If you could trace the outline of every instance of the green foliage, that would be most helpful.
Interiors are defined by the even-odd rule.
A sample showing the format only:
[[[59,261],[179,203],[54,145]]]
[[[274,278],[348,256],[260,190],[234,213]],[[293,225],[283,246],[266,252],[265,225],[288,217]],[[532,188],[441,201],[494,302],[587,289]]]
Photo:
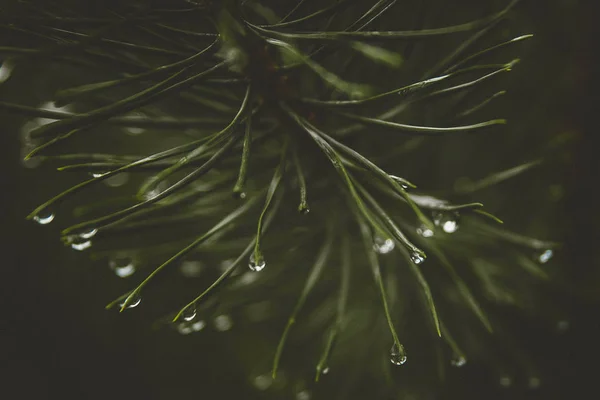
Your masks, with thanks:
[[[397,1],[249,1],[127,2],[91,7],[68,1],[8,3],[0,20],[1,30],[11,33],[10,43],[0,43],[0,57],[16,71],[34,63],[65,68],[51,100],[71,111],[55,111],[2,100],[0,110],[54,120],[31,130],[26,159],[65,163],[58,170],[89,173],[93,176],[61,192],[34,210],[28,217],[43,223],[73,212],[77,221],[63,229],[63,241],[77,250],[89,248],[94,257],[126,255],[144,278],[106,307],[127,310],[156,295],[179,302],[161,322],[186,330],[196,321],[229,314],[265,300],[274,311],[267,317],[278,323],[287,316],[278,346],[272,346],[272,378],[280,368],[290,368],[292,378],[321,380],[328,369],[350,364],[365,373],[364,381],[377,386],[376,393],[395,396],[432,391],[427,378],[399,379],[387,359],[400,366],[415,353],[434,379],[440,379],[448,359],[457,367],[472,359],[495,368],[494,316],[504,305],[530,310],[531,301],[548,306],[539,285],[552,277],[537,264],[547,262],[558,244],[517,234],[496,224],[503,222],[470,197],[542,165],[544,159],[537,158],[455,187],[417,190],[415,176],[402,158],[422,154],[409,162],[417,169],[427,164],[438,135],[491,135],[490,143],[510,134],[502,117],[474,119],[502,94],[491,83],[504,81],[519,60],[511,56],[531,34],[493,35],[515,11],[516,0],[493,10],[479,4],[465,13],[470,18],[435,27],[406,15]],[[200,292],[182,299],[176,281],[172,290],[161,291],[152,286],[185,259],[213,262],[234,257]],[[99,184],[129,173],[136,176],[116,194],[84,195]],[[299,332],[293,341],[307,349],[299,363],[286,359],[285,348],[294,336],[293,324]],[[434,40],[446,40],[437,47],[433,61],[426,51]],[[420,6],[406,5],[415,16]],[[412,27],[402,31],[398,19]],[[139,137],[125,134],[145,130]],[[248,262],[252,272],[240,270]]]

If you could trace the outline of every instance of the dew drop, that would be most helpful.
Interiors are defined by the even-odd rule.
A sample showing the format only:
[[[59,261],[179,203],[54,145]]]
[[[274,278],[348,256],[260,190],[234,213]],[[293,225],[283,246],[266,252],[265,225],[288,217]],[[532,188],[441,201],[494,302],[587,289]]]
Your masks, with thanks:
[[[263,375],[259,375],[254,378],[253,383],[256,388],[263,391],[268,389],[272,384],[273,383],[273,379],[269,375],[265,374]]]
[[[56,214],[52,213],[48,213],[50,214],[40,215],[36,215],[32,218],[39,224],[44,225],[51,223],[54,219]]]
[[[109,266],[114,272],[118,277],[125,278],[130,276],[135,273],[136,269],[135,265],[132,258],[126,257],[122,257],[120,258],[116,258],[109,261]]]
[[[321,373],[325,375],[329,373],[330,369],[328,366],[324,368],[323,368],[321,372]]]
[[[441,227],[444,232],[449,233],[453,233],[457,231],[459,227],[458,218],[459,220],[459,213],[455,212],[436,212],[433,216],[434,224],[439,227]]]
[[[538,256],[538,261],[543,264],[547,263],[553,256],[553,250],[549,249],[548,249],[544,251]]]
[[[424,225],[422,225],[418,228],[417,229],[417,233],[422,236],[422,237],[427,238],[434,236],[434,231]]]
[[[394,175],[389,175],[390,177],[391,178],[398,183],[399,183],[402,188],[402,189],[406,191],[409,187],[404,179]]]
[[[256,262],[254,253],[253,252],[250,256],[248,265],[250,269],[251,270],[257,272],[258,272],[264,269],[266,265],[265,259],[261,257],[261,259],[257,262]]]
[[[301,204],[298,208],[298,212],[304,215],[308,214],[310,211],[310,209],[307,204]]]
[[[405,351],[404,347],[400,344],[394,343],[391,349],[390,354],[390,360],[392,364],[397,365],[403,365],[407,360],[406,352]]]
[[[455,367],[461,367],[465,365],[467,361],[465,357],[457,355],[451,360],[451,365]]]
[[[395,247],[394,241],[389,238],[383,238],[379,236],[375,236],[374,239],[373,247],[374,251],[378,253],[379,254],[387,254],[391,252]]]
[[[80,242],[72,243],[71,244],[71,248],[78,251],[82,251],[91,247],[92,243],[91,240],[88,240]]]
[[[183,312],[181,316],[183,320],[188,322],[194,320],[197,314],[197,311],[195,305],[186,308]]]
[[[79,235],[80,238],[85,240],[90,239],[95,236],[98,231],[98,229],[91,229],[90,231],[84,232],[80,234]]]
[[[418,265],[422,264],[425,260],[425,257],[419,253],[417,252],[413,252],[410,257],[413,263],[417,265]]]
[[[98,178],[102,177],[105,173],[101,172],[93,172],[89,174],[94,178]]]
[[[215,318],[213,322],[214,324],[215,329],[216,329],[221,332],[227,331],[231,329],[233,325],[233,321],[229,315],[224,314],[216,317]]]
[[[141,303],[142,299],[140,295],[137,293],[135,293],[131,299],[130,303],[126,306],[126,309],[129,309],[137,307]],[[121,303],[118,305],[122,308],[125,303],[125,301]]]

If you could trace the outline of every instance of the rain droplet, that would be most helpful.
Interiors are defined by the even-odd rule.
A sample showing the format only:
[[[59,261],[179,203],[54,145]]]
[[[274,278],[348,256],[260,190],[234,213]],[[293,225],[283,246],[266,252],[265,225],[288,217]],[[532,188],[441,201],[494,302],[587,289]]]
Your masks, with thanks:
[[[375,236],[374,239],[373,247],[374,251],[378,253],[379,254],[387,254],[391,252],[395,247],[394,241],[389,238],[383,238],[379,236]]]
[[[390,360],[392,364],[397,365],[403,365],[407,360],[406,352],[405,351],[404,347],[400,344],[394,343],[391,349],[390,354]]]
[[[257,262],[256,263],[254,251],[250,256],[249,261],[249,266],[250,270],[257,272],[258,272],[264,269],[266,265],[264,258],[260,258],[259,262]]]
[[[99,172],[93,172],[89,174],[94,178],[98,178],[102,177],[105,173]]]
[[[435,225],[441,227],[444,232],[449,233],[453,233],[457,231],[459,227],[458,220],[460,215],[456,212],[437,212],[433,214],[434,223]]]
[[[549,249],[548,249],[544,251],[538,256],[538,261],[543,264],[547,263],[553,256],[553,250]]]
[[[183,320],[188,322],[194,320],[197,314],[197,311],[195,305],[191,306],[187,307],[183,312],[181,316]]]
[[[321,373],[325,375],[329,373],[330,369],[328,365],[327,367],[323,368],[321,372]]]
[[[302,204],[298,207],[298,211],[302,214],[305,215],[309,213],[310,211],[310,209],[307,204]]]
[[[410,257],[413,263],[417,265],[418,265],[422,264],[425,260],[425,257],[419,253],[417,252],[413,252]]]
[[[465,357],[458,355],[456,355],[451,361],[451,365],[455,367],[461,367],[465,365],[467,361]]]
[[[422,236],[422,237],[427,238],[434,236],[434,231],[424,225],[422,225],[418,228],[417,229],[417,233]]]
[[[401,185],[402,189],[406,191],[410,187],[406,184],[406,180],[404,180],[404,179],[394,175],[389,175],[392,179]]]
[[[98,231],[98,229],[92,229],[88,231],[80,234],[79,233],[79,237],[82,239],[90,239],[95,236]]]
[[[116,258],[109,261],[109,266],[114,272],[117,276],[123,278],[128,277],[135,273],[136,269],[132,258],[126,257],[122,257],[120,258]]]
[[[265,374],[263,375],[259,375],[254,378],[253,383],[256,388],[263,391],[268,389],[272,384],[273,383],[273,379],[269,375]]]
[[[129,309],[137,307],[141,302],[142,298],[141,297],[138,293],[135,293],[131,299],[130,303],[126,306],[126,309]],[[118,305],[122,308],[125,303],[125,301],[121,303]]]
[[[48,224],[54,220],[55,216],[53,213],[48,213],[50,214],[40,215],[36,215],[32,218],[39,224],[44,225]]]
[[[92,244],[91,240],[87,240],[87,241],[78,242],[74,243],[71,244],[71,248],[78,251],[82,251],[89,248]]]
[[[501,386],[507,388],[511,386],[512,385],[512,381],[511,377],[505,375],[500,378],[499,382]]]
[[[216,317],[215,318],[213,322],[216,329],[221,332],[227,331],[231,329],[233,325],[233,321],[230,316],[224,314]]]
[[[528,381],[528,387],[531,389],[535,389],[539,388],[541,384],[541,379],[535,376],[534,377],[530,377]]]

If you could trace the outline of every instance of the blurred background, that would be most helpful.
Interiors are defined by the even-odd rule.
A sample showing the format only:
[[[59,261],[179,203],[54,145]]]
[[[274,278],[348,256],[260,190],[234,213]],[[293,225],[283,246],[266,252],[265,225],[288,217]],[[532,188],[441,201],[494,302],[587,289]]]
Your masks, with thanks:
[[[24,219],[40,202],[75,180],[48,169],[22,163],[19,133],[28,120],[0,111],[2,166],[1,180],[3,253],[1,264],[0,293],[0,396],[9,399],[48,399],[71,398],[85,399],[268,398],[293,398],[289,395],[261,392],[247,374],[247,366],[236,361],[243,347],[233,345],[231,338],[249,334],[235,326],[225,333],[209,328],[197,335],[180,335],[169,329],[153,329],[154,315],[145,306],[125,315],[103,310],[108,301],[129,288],[129,283],[116,279],[103,261],[89,260],[85,253],[74,252],[60,243],[58,225],[39,226]],[[598,195],[591,190],[597,178],[593,117],[596,113],[590,88],[597,66],[593,57],[597,46],[592,28],[592,9],[582,0],[537,1],[523,0],[515,14],[521,33],[535,33],[534,39],[518,55],[523,60],[504,83],[508,93],[494,112],[506,117],[520,133],[525,157],[539,155],[534,150],[562,134],[569,134],[567,161],[520,178],[508,188],[517,200],[520,190],[534,186],[540,196],[522,198],[515,204],[496,205],[496,209],[516,231],[536,217],[544,219],[545,238],[561,240],[565,245],[557,258],[568,267],[568,275],[586,291],[585,300],[565,296],[566,324],[556,332],[526,321],[514,320],[514,328],[532,343],[530,350],[543,371],[541,386],[534,390],[518,380],[509,388],[500,387],[495,377],[473,364],[451,372],[442,390],[430,398],[449,399],[558,399],[595,397],[600,330],[597,302],[589,301],[598,287],[599,253],[597,249]],[[0,100],[31,101],[31,93],[37,93],[42,101],[54,84],[35,72],[44,66],[32,65],[0,86]],[[483,157],[473,150],[455,153],[458,158],[470,158],[465,167],[472,169],[490,157],[505,157],[504,152],[514,152],[518,140],[490,144],[492,151]],[[413,182],[432,182],[462,175],[463,170],[444,168],[459,163],[449,160],[429,164]],[[427,158],[435,158],[453,143],[440,141]],[[328,398],[327,393],[320,393],[318,398]],[[495,200],[483,198],[484,205]],[[515,154],[514,160],[524,159]]]

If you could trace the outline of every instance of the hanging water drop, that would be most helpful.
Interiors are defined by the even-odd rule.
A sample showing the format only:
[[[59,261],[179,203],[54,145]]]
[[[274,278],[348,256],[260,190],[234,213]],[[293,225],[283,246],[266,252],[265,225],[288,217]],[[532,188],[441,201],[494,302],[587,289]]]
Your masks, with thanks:
[[[140,294],[136,293],[131,297],[131,299],[129,303],[125,308],[128,309],[134,308],[138,306],[141,302],[142,299]],[[125,301],[121,303],[118,305],[122,308],[125,303]]]
[[[378,253],[379,254],[387,254],[391,252],[394,248],[395,246],[394,241],[389,238],[383,238],[379,236],[375,236],[374,239],[373,247],[374,251]]]
[[[394,175],[389,175],[390,177],[391,178],[398,183],[399,183],[402,188],[405,191],[410,188],[404,179]]]
[[[395,343],[394,343],[391,349],[390,354],[390,360],[392,364],[397,365],[403,365],[407,360],[407,358],[406,353],[404,348],[401,344]]]
[[[422,236],[422,237],[427,238],[434,236],[434,231],[429,228],[425,225],[421,225],[418,229],[417,227],[417,233]]]
[[[324,375],[328,374],[330,370],[329,366],[326,366],[326,367],[322,369],[321,373]]]
[[[41,215],[36,215],[32,218],[39,224],[44,225],[48,224],[54,220],[55,216],[53,213],[47,213],[49,214]]]
[[[553,250],[549,249],[548,249],[544,251],[538,256],[538,261],[543,264],[547,263],[553,256]]]
[[[425,259],[425,257],[421,254],[417,252],[413,252],[410,257],[413,263],[417,265],[419,265],[423,263]]]
[[[109,262],[109,266],[114,272],[117,276],[123,278],[128,277],[135,273],[136,270],[135,265],[132,259],[128,257],[118,258],[114,259]]]
[[[86,240],[88,241],[77,242],[71,243],[71,248],[78,251],[82,251],[91,247],[92,243],[91,240]]]
[[[436,212],[433,216],[434,224],[439,227],[441,227],[444,232],[449,233],[453,233],[457,231],[459,227],[458,220],[460,216],[458,212]]]
[[[310,211],[310,209],[307,204],[300,204],[298,208],[298,212],[304,215],[308,214]]]
[[[188,322],[193,320],[196,317],[197,313],[195,305],[193,305],[188,307],[183,311],[181,316],[183,320]]]
[[[89,174],[94,178],[98,178],[102,177],[105,173],[97,172],[93,172]]]
[[[249,262],[249,266],[250,270],[257,272],[258,272],[265,268],[266,264],[265,260],[261,257],[258,263],[257,261],[256,261],[254,252],[250,255]]]
[[[451,361],[451,365],[455,367],[461,367],[465,365],[467,361],[466,358],[460,355],[455,355],[453,359]]]
[[[88,231],[80,234],[79,233],[79,237],[82,239],[90,239],[95,236],[98,231],[98,229],[92,229]]]

